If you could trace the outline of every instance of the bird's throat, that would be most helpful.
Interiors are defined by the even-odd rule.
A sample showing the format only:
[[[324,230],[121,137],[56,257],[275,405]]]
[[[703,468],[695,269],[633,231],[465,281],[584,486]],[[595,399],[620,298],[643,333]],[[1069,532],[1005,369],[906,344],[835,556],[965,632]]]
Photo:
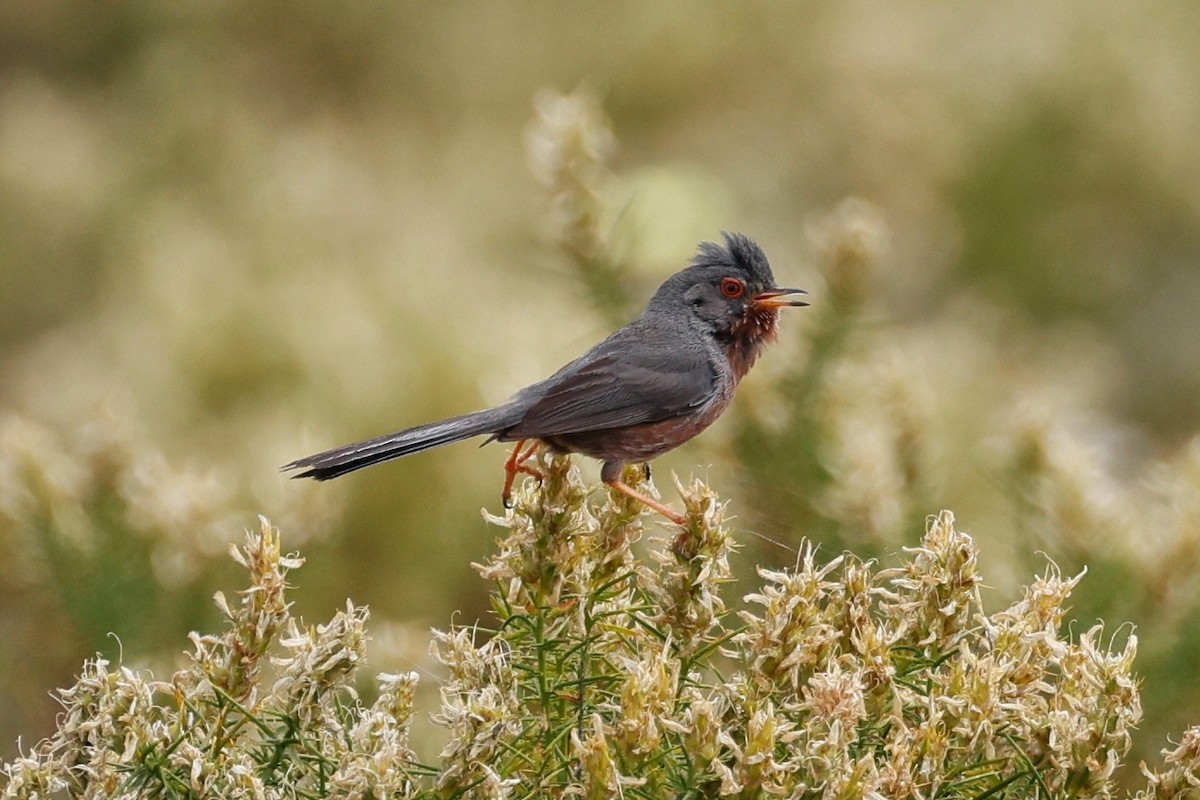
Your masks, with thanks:
[[[778,312],[773,309],[751,307],[733,328],[729,337],[724,342],[724,349],[735,376],[739,381],[750,369],[757,359],[764,345],[777,337]]]
[[[735,338],[726,345],[725,352],[736,380],[740,381],[750,369],[756,361],[764,343],[762,340],[754,341]]]

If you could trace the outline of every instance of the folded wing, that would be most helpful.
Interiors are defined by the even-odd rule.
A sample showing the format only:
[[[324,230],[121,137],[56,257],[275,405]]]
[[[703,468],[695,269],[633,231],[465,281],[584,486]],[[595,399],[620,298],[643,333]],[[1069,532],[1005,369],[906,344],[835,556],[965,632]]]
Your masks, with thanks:
[[[682,415],[708,402],[713,396],[717,382],[715,370],[706,352],[698,348],[645,347],[623,347],[611,340],[600,345],[589,355],[574,362],[547,380],[530,387],[513,400],[532,399],[520,421],[503,431],[502,437],[507,440],[561,435],[655,422]]]

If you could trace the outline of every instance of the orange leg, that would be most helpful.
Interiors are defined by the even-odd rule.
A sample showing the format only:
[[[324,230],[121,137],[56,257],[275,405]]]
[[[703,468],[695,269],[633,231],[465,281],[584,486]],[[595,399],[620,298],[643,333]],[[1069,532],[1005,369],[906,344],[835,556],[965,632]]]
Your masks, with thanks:
[[[516,476],[521,473],[528,474],[540,479],[542,476],[540,472],[524,463],[534,454],[539,444],[538,440],[534,439],[528,448],[522,453],[522,449],[528,439],[518,440],[505,464],[505,472],[506,478],[502,494],[502,500],[506,508],[512,507],[511,492]]]
[[[630,487],[617,477],[616,479],[604,481],[609,486],[631,497],[664,516],[676,524],[686,527],[687,519],[664,504]]]

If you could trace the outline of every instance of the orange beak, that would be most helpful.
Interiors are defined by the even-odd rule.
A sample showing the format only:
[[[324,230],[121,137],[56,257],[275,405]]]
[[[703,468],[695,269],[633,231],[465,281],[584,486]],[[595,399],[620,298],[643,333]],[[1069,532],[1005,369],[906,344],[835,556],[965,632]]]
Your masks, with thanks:
[[[755,295],[750,299],[753,305],[760,308],[773,309],[784,307],[804,307],[810,304],[806,301],[791,296],[808,293],[803,289],[776,288]]]

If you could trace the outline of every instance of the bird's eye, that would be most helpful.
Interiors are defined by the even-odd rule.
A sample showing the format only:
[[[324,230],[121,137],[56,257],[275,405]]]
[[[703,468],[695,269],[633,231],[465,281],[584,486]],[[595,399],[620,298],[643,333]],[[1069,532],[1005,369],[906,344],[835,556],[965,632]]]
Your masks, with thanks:
[[[732,277],[727,277],[721,280],[720,288],[724,296],[731,299],[741,297],[745,291],[745,284],[742,280]]]

